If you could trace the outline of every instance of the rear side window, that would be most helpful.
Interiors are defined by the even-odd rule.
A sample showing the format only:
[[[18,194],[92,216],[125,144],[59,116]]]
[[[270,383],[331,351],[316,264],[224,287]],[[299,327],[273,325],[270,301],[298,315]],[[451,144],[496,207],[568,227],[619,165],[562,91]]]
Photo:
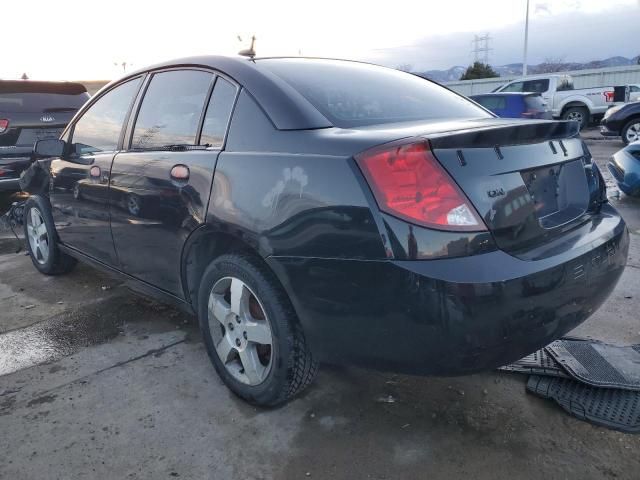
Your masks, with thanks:
[[[531,110],[543,110],[545,109],[545,105],[543,99],[539,96],[529,96],[525,97],[525,103],[528,109]]]
[[[534,80],[529,80],[524,82],[523,91],[528,92],[542,93],[548,91],[549,87],[549,79],[536,79]]]
[[[559,91],[564,91],[573,90],[574,88],[573,81],[571,77],[563,77],[558,80],[558,84],[556,90]]]
[[[72,141],[75,145],[75,151],[79,154],[94,153],[104,151],[115,151],[117,148],[124,120],[133,99],[138,90],[141,81],[140,77],[115,87],[97,100],[82,116],[75,124],[73,134]]]
[[[221,148],[223,144],[225,135],[235,100],[236,94],[236,88],[234,85],[220,77],[217,78],[210,101],[209,102],[204,120],[200,142],[201,145],[208,145],[215,148]]]
[[[502,89],[501,91],[506,92],[523,92],[523,90],[524,82],[516,82],[509,84]]]
[[[194,70],[181,70],[156,73],[152,78],[143,100],[136,120],[131,147],[133,149],[152,149],[165,147],[171,145],[195,145],[199,123],[209,88],[213,79],[213,74]]]
[[[500,96],[496,95],[497,96],[492,96],[476,97],[473,99],[489,110],[504,109],[506,108],[506,100],[504,96]]]
[[[486,118],[489,114],[464,98],[438,85],[420,77],[392,69],[361,63],[342,61],[306,59],[262,59],[255,63],[269,71],[291,86],[337,127],[349,127],[373,124],[417,120],[469,118]]]
[[[33,112],[42,113],[78,110],[90,97],[83,85],[75,83],[16,81],[0,81],[0,111],[11,112]]]

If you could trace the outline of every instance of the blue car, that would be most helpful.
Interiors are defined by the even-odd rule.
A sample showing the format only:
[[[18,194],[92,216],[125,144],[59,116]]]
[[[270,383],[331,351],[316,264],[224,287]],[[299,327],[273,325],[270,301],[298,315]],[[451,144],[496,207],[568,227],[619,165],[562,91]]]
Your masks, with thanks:
[[[628,145],[614,154],[611,161],[608,164],[608,169],[616,181],[619,187],[625,194],[638,197],[640,196],[640,140]]]
[[[514,92],[500,92],[498,93],[490,93],[470,96],[470,98],[495,114],[500,117],[513,118],[542,119],[552,119],[552,115],[546,104],[539,93],[529,92],[530,93]]]

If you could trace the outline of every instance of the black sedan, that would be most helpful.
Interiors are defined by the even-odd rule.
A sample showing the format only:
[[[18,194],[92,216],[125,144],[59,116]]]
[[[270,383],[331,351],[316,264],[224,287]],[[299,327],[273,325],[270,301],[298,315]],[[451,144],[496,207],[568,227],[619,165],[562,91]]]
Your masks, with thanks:
[[[105,87],[77,114],[59,140],[39,141],[34,151],[50,174],[50,186],[29,198],[25,211],[25,231],[33,264],[44,274],[62,274],[72,269],[78,259],[117,273],[137,289],[180,306],[198,316],[208,353],[218,373],[233,392],[256,405],[275,405],[286,401],[311,382],[321,361],[416,373],[450,375],[495,368],[534,351],[580,324],[604,302],[625,268],[629,237],[624,221],[606,199],[603,180],[573,122],[500,119],[465,98],[424,79],[394,70],[362,63],[321,59],[196,57],[169,62],[135,72]]]
[[[620,136],[625,145],[640,140],[640,101],[612,107],[607,110],[601,122],[601,127],[600,131],[603,136]]]

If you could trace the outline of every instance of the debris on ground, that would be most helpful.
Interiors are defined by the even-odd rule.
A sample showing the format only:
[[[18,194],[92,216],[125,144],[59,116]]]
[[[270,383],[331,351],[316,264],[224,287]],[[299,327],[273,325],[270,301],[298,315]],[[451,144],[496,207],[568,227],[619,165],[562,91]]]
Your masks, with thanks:
[[[391,395],[382,395],[384,396],[379,396],[376,400],[377,403],[396,403],[396,398]]]
[[[543,398],[552,399],[570,414],[584,421],[629,433],[640,433],[640,345],[618,346],[590,339],[563,338],[552,343],[546,347],[512,364],[499,368],[503,371],[528,374],[527,391]]]

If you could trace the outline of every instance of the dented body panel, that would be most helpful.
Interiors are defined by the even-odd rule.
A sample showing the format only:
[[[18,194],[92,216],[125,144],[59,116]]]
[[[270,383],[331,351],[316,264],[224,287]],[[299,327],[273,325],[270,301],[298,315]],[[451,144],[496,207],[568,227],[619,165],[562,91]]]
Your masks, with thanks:
[[[234,250],[256,255],[269,265],[291,301],[314,355],[325,361],[420,373],[455,374],[493,368],[526,355],[572,329],[596,310],[614,287],[626,263],[629,236],[623,220],[606,201],[600,176],[572,123],[499,119],[482,112],[479,118],[408,121],[338,129],[300,95],[250,60],[198,57],[133,73],[126,78],[142,77],[167,68],[195,68],[221,72],[237,85],[237,95],[222,147],[187,151],[137,152],[129,149],[129,140],[144,87],[138,93],[125,122],[117,151],[107,161],[81,167],[63,158],[52,161],[52,201],[63,251],[120,273],[143,291],[193,310],[202,273],[215,256]],[[383,212],[354,157],[372,148],[397,141],[428,143],[437,161],[466,196],[484,224],[475,231],[434,230]],[[187,166],[192,174],[187,183],[168,178],[172,165]],[[101,168],[99,177],[90,177],[95,165]]]

